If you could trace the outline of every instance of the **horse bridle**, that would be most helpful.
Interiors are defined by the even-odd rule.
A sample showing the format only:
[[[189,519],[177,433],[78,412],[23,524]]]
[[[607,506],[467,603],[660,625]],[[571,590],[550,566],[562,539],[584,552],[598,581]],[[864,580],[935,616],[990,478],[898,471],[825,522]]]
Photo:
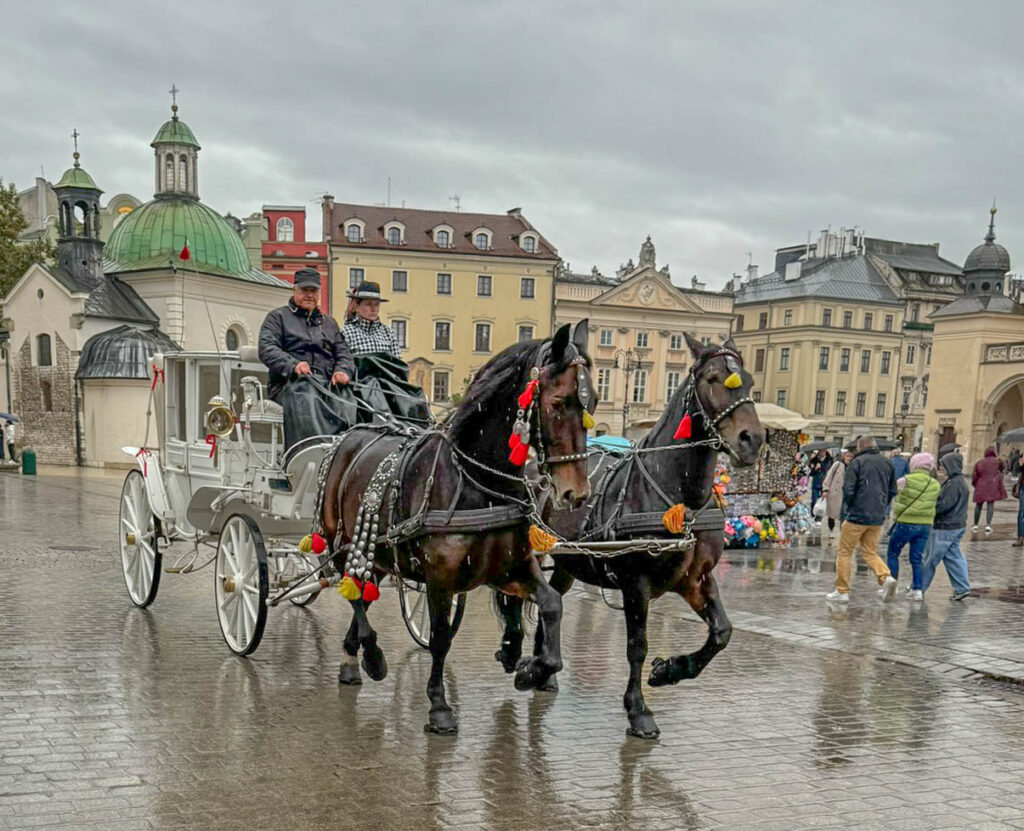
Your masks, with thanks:
[[[723,346],[711,354],[704,356],[690,368],[692,398],[696,405],[698,414],[702,417],[711,440],[717,449],[724,450],[735,458],[735,452],[729,443],[722,437],[717,428],[721,422],[732,415],[737,409],[748,404],[755,405],[754,401],[748,394],[732,402],[712,417],[707,411],[697,389],[698,382],[697,373],[712,360],[719,357],[726,357],[727,369],[738,374],[742,367],[742,358],[736,351]],[[684,412],[689,410],[689,402],[687,398],[684,402]]]
[[[551,466],[584,460],[588,458],[588,451],[556,456],[546,456],[544,449],[545,445],[542,419],[539,405],[536,409],[536,428],[538,441],[535,447],[539,472],[542,477],[549,477]],[[586,359],[570,344],[576,355],[568,365],[577,367],[577,396],[585,410],[592,413],[596,406],[596,398],[590,385]],[[538,382],[537,389],[539,394],[541,390],[540,376],[543,374],[541,370],[538,374]],[[543,365],[543,361],[538,359],[538,364]],[[541,358],[546,357],[542,352]]]

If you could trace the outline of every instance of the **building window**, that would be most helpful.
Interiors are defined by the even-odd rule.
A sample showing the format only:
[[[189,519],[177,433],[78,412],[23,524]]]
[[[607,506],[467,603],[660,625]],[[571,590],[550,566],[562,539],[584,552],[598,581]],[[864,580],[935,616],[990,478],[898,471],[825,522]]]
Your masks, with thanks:
[[[636,369],[634,376],[634,380],[632,394],[632,403],[646,403],[647,374],[647,370],[643,369]]]
[[[451,323],[442,321],[435,322],[434,347],[434,351],[450,351],[451,347]]]
[[[860,367],[860,373],[867,373],[870,371],[871,351],[869,350],[861,350]]]
[[[865,313],[864,318],[864,324],[863,328],[868,331],[872,330],[873,326],[873,313]]]
[[[533,236],[525,235],[521,239],[521,248],[526,253],[536,253],[536,240]]]
[[[533,299],[535,296],[535,280],[531,277],[522,277],[520,283],[520,295],[521,299]]]
[[[831,327],[832,309],[828,308],[822,310],[822,327]]]
[[[780,349],[779,362],[779,370],[789,370],[790,352],[790,347],[784,347]]]
[[[735,332],[739,333],[744,331],[744,315],[738,315],[736,319]]]
[[[884,332],[893,332],[894,315],[886,315],[884,319]]]
[[[488,275],[478,275],[477,280],[477,296],[482,297],[488,297],[492,296],[492,278]]]
[[[793,315],[793,309],[787,309],[784,311],[783,326],[787,327],[792,325]]]
[[[445,402],[449,401],[450,395],[450,372],[438,370],[433,373],[433,401],[438,402]]]
[[[636,348],[648,348],[649,344],[649,333],[645,331],[637,331],[636,336]]]
[[[820,347],[819,356],[819,370],[827,370],[828,368],[830,353],[830,347]]]
[[[901,408],[910,409],[910,402],[912,391],[912,387],[909,385],[904,385],[902,391]]]
[[[885,418],[886,414],[886,393],[879,393],[876,402],[876,418],[881,419]]]
[[[277,220],[275,232],[277,241],[294,241],[294,226],[292,220],[286,217],[283,217]]]
[[[681,350],[683,347],[683,335],[676,333],[670,334],[669,345],[669,350]]]
[[[843,319],[842,328],[847,329],[852,328],[853,316],[852,311],[843,311]]]
[[[475,323],[474,352],[490,352],[491,332],[491,323]]]
[[[751,396],[755,403],[759,403],[762,402],[762,390],[753,390]]]
[[[247,339],[243,330],[237,326],[232,326],[225,332],[225,345],[228,351],[236,351],[247,343]]]
[[[450,236],[448,230],[438,230],[435,235],[435,242],[438,247],[443,248],[449,248]]]
[[[346,238],[349,243],[358,243],[362,241],[361,229],[357,223],[350,223],[346,228]]]
[[[452,279],[450,273],[437,273],[436,278],[436,293],[439,295],[452,295]]]
[[[880,374],[884,375],[888,375],[890,371],[891,356],[891,352],[887,351],[883,351],[881,355],[881,361]]]
[[[857,393],[855,415],[858,417],[864,417],[866,412],[866,393],[862,392]]]
[[[924,352],[925,364],[926,366],[930,366],[931,360],[931,355],[932,349],[931,344],[926,344],[922,346],[923,354]]]
[[[390,245],[401,245],[401,229],[393,226],[387,229],[387,240]]]
[[[364,280],[365,273],[363,268],[349,268],[349,289],[356,289]]]
[[[399,348],[407,348],[407,321],[393,318],[390,322],[390,326],[394,335]]]
[[[165,171],[166,181],[165,185],[167,190],[173,190],[174,186],[174,162],[173,155],[169,154],[166,156]]]
[[[474,246],[479,250],[488,250],[489,248],[488,234],[480,232],[475,235],[474,242]]]
[[[534,334],[534,327],[531,325],[518,325],[518,342],[525,342],[533,340]]]
[[[599,336],[599,346],[613,346],[613,333],[611,329],[601,329]]]
[[[755,354],[754,371],[759,372],[763,372],[765,363],[765,349],[760,348],[755,350]]]
[[[841,348],[840,357],[839,372],[848,372],[849,370],[851,351],[849,348]]]
[[[37,366],[52,366],[51,337],[47,334],[40,334],[37,338]]]
[[[820,389],[815,391],[814,412],[815,415],[823,415],[825,406],[825,390]]]
[[[188,191],[188,163],[187,158],[184,154],[179,157],[179,189],[183,191]]]
[[[758,323],[758,328],[759,330],[768,328],[768,312],[763,312],[759,314]]]
[[[396,270],[392,272],[392,291],[398,293],[403,293],[408,291],[408,278],[407,271],[401,270]]]
[[[681,385],[682,372],[676,371],[668,371],[666,378],[666,402],[670,401],[675,393]]]
[[[914,364],[916,356],[916,346],[913,344],[908,344],[906,350],[906,364],[910,366]]]
[[[919,318],[920,310],[920,304],[914,304],[911,308],[911,312],[910,316],[911,322],[918,322]]]
[[[42,407],[45,412],[53,412],[52,397],[52,388],[50,382],[46,380],[41,380],[40,385],[41,399]]]
[[[778,407],[786,407],[787,393],[786,389],[781,389],[777,391],[776,403]]]
[[[607,368],[600,368],[597,374],[597,393],[599,401],[610,401],[610,387],[611,369]]]
[[[836,392],[836,398],[835,411],[837,416],[844,416],[845,414],[847,402],[847,392],[842,390]]]

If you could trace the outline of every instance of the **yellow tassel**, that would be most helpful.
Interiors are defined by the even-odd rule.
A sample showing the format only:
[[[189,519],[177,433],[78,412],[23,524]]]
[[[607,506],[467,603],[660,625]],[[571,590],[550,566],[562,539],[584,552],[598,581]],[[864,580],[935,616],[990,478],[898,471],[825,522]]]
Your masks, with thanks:
[[[557,542],[556,538],[534,525],[530,525],[528,536],[531,548],[537,552],[543,552],[552,548]]]
[[[595,426],[595,422],[592,416],[588,411],[584,411],[582,418],[582,423],[585,430],[590,430]]]
[[[667,510],[662,516],[662,522],[667,531],[673,534],[678,534],[683,531],[686,509],[683,504],[676,504]]]
[[[338,587],[338,593],[347,600],[352,601],[360,599],[362,595],[361,591],[355,584],[350,576],[346,576],[341,582]]]
[[[302,538],[299,543],[298,546],[299,551],[303,553],[310,553],[312,549],[312,536],[308,534]]]
[[[742,386],[742,381],[739,375],[734,372],[727,377],[723,383],[727,389],[736,389]]]

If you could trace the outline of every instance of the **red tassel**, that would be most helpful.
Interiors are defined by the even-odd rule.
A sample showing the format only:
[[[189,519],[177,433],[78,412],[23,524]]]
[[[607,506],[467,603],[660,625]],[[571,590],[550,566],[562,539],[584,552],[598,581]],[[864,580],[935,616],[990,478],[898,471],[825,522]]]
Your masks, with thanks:
[[[530,380],[523,391],[518,397],[517,401],[519,408],[524,410],[528,408],[533,401],[535,389],[538,383],[537,380]]]
[[[514,448],[512,450],[508,457],[511,464],[517,467],[520,467],[524,465],[527,459],[528,453],[528,445],[520,443]]]
[[[326,546],[325,540],[321,535],[314,533],[311,537],[311,548],[313,553],[319,555],[325,550]]]
[[[368,603],[375,601],[379,598],[379,591],[377,586],[371,581],[367,580],[363,587],[362,599]]]
[[[673,439],[687,439],[691,437],[692,431],[692,421],[689,413],[685,413],[678,425],[673,435]]]
[[[518,434],[513,432],[510,436],[508,442],[508,446],[510,450],[514,450],[520,443],[520,438]]]

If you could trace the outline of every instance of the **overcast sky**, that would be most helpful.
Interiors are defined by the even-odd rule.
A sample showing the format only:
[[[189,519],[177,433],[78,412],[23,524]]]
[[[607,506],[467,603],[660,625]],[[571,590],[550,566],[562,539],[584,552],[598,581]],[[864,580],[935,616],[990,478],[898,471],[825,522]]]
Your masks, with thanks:
[[[1015,262],[1024,257],[1023,4],[1015,2],[740,2],[556,0],[389,2],[177,0],[174,4],[96,0],[91,3],[3,3],[0,35],[0,177],[26,188],[42,167],[53,182],[70,161],[72,127],[79,129],[83,164],[108,195],[125,191],[147,200],[153,185],[151,139],[169,112],[171,82],[180,87],[180,113],[201,142],[199,182],[202,200],[219,211],[244,216],[266,204],[307,204],[315,234],[319,233],[318,195],[330,191],[339,201],[382,203],[390,175],[392,204],[446,210],[457,193],[464,211],[501,212],[518,205],[576,271],[596,265],[607,274],[636,253],[648,233],[678,284],[696,273],[714,288],[747,265],[747,252],[767,272],[776,247],[805,241],[808,230],[857,225],[870,236],[941,243],[941,254],[959,263],[982,237],[992,196],[999,197],[997,234]]]

